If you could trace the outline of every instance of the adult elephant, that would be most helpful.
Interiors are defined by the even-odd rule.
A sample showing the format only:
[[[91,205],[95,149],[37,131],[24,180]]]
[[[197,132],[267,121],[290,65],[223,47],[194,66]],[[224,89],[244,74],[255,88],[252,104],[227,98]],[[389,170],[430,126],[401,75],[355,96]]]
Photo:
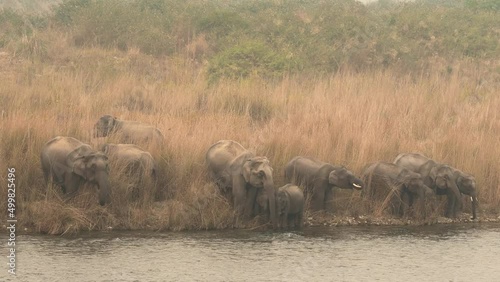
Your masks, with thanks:
[[[240,144],[231,140],[221,140],[211,146],[206,153],[206,160],[210,174],[214,178],[222,193],[233,199],[234,207],[239,213],[249,219],[254,213],[254,207],[256,207],[258,191],[264,198],[264,202],[267,202],[272,223],[275,228],[277,219],[276,212],[275,190],[273,179],[273,170],[267,158],[260,156],[256,156],[251,152],[247,150]]]
[[[428,159],[424,162],[426,157],[420,154],[404,154],[399,156],[395,159],[394,163],[415,172],[421,174],[425,184],[432,189],[436,195],[445,195],[447,198],[447,204],[445,216],[455,218],[461,209],[461,195],[456,183],[453,168],[447,165],[438,163],[433,160],[426,158]]]
[[[111,168],[111,176],[120,179],[119,183],[126,185],[126,189],[131,200],[135,200],[139,198],[155,197],[157,192],[155,189],[157,177],[157,166],[156,162],[150,153],[133,144],[116,144],[108,143],[101,146],[101,151],[108,157]]]
[[[115,136],[118,143],[130,143],[138,145],[151,145],[162,146],[164,139],[164,137],[160,130],[150,125],[135,121],[121,120],[110,115],[104,115],[98,120],[94,126],[95,137],[102,137]]]
[[[333,188],[337,187],[345,189],[353,189],[360,190],[364,185],[363,181],[357,177],[350,171],[344,167],[336,166],[316,160],[304,157],[297,156],[288,163],[285,168],[285,178],[287,182],[304,187],[305,198],[310,201],[310,210],[315,211],[323,210],[333,201]]]
[[[129,176],[133,176],[137,179],[148,177],[152,180],[156,180],[157,174],[157,166],[156,162],[150,153],[133,144],[115,144],[109,143],[102,146],[101,150],[109,159],[113,165],[113,170],[119,171]]]
[[[82,184],[87,183],[97,185],[100,206],[111,202],[111,194],[108,177],[108,158],[101,152],[94,151],[90,146],[74,138],[58,136],[47,142],[43,148],[41,154],[41,163],[46,183],[48,184],[50,176],[56,184],[61,186],[63,193],[73,196]]]
[[[425,216],[425,205],[426,199],[433,196],[433,192],[424,182],[420,174],[411,171],[401,166],[395,164],[383,162],[377,162],[367,165],[363,170],[362,178],[367,185],[363,191],[363,197],[370,199],[372,201],[379,201],[384,203],[383,207],[389,207],[394,215],[402,216],[408,214],[409,209],[417,202],[421,213]]]
[[[279,227],[292,227],[292,228],[296,226],[300,228],[303,226],[303,216],[305,199],[304,198],[303,192],[298,186],[290,184],[286,184],[278,189],[276,198],[277,202],[277,212],[279,219],[278,223]]]

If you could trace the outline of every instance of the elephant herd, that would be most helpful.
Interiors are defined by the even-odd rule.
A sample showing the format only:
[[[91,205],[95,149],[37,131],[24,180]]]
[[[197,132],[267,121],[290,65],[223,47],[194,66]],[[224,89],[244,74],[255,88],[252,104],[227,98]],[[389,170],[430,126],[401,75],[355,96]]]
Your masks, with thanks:
[[[100,150],[95,150],[91,146],[71,137],[57,136],[46,143],[41,152],[41,164],[46,184],[51,180],[61,187],[64,194],[74,195],[82,184],[88,183],[97,186],[100,206],[111,202],[111,191],[109,181],[109,169],[110,163],[114,166],[113,170],[135,179],[137,183],[130,184],[137,186],[141,179],[148,178],[152,181],[156,181],[157,165],[152,155],[135,144],[146,145],[160,145],[163,141],[163,135],[159,130],[149,125],[133,121],[120,120],[109,115],[105,115],[98,120],[94,127],[95,137],[102,137],[113,136],[120,144],[107,143],[101,146]]]
[[[273,169],[266,157],[256,156],[237,142],[230,140],[221,140],[210,147],[206,154],[206,162],[212,178],[219,188],[221,194],[228,198],[240,216],[249,218],[265,211],[269,216],[275,227],[285,227],[302,226],[302,219],[306,204],[311,211],[327,210],[328,205],[333,204],[333,188],[360,190],[363,197],[372,203],[380,201],[395,215],[401,216],[409,215],[410,210],[420,210],[416,217],[425,216],[425,205],[437,195],[445,195],[447,199],[445,217],[456,217],[461,210],[462,194],[471,196],[473,219],[476,219],[477,191],[474,177],[450,166],[438,163],[420,154],[414,153],[404,153],[397,156],[393,163],[377,162],[366,165],[360,178],[344,167],[300,156],[295,157],[287,163],[284,170],[286,184],[278,189],[274,188]]]
[[[420,208],[421,212],[414,216],[425,216],[424,212],[426,203],[430,203],[436,195],[443,195],[447,198],[445,217],[456,217],[462,208],[462,194],[471,196],[473,218],[476,218],[477,198],[476,183],[474,177],[448,165],[439,163],[420,154],[412,153],[404,153],[397,156],[393,163],[379,162],[366,165],[360,178],[344,167],[300,156],[295,157],[286,164],[284,171],[286,185],[275,189],[273,174],[273,169],[267,157],[257,156],[235,141],[222,139],[207,149],[205,158],[209,174],[217,186],[219,191],[232,205],[238,215],[245,220],[260,214],[267,214],[274,227],[301,227],[303,223],[303,215],[306,208],[314,212],[330,209],[334,198],[333,188],[360,190],[363,197],[370,203],[382,202],[395,215],[404,216]],[[75,138],[58,136],[47,142],[41,152],[41,165],[47,183],[51,180],[62,188],[63,193],[72,195],[85,183],[97,185],[99,202],[102,206],[112,201],[109,180],[110,164],[113,171],[131,175],[136,179],[149,178],[155,182],[158,173],[157,165],[152,155],[137,145],[145,144],[162,146],[164,137],[156,127],[137,122],[121,120],[107,114],[100,118],[94,126],[95,137],[114,137],[120,144],[103,144],[98,151]]]

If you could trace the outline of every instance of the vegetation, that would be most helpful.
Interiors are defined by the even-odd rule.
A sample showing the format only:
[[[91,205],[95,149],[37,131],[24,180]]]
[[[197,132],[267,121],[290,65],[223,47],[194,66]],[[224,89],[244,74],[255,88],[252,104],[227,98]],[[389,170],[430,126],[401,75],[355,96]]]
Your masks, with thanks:
[[[500,18],[494,1],[423,1],[412,3],[380,2],[366,6],[354,1],[214,1],[134,0],[129,1],[67,0],[46,14],[21,13],[7,8],[0,11],[0,151],[2,184],[8,167],[15,167],[19,225],[30,230],[53,234],[108,228],[170,230],[227,228],[239,225],[229,204],[221,198],[206,172],[204,154],[209,146],[220,139],[233,139],[269,158],[274,166],[276,185],[283,185],[283,167],[293,156],[303,155],[346,166],[359,175],[365,164],[379,160],[392,161],[398,153],[418,151],[475,175],[479,186],[480,216],[500,213],[500,149],[498,145],[500,96],[499,34]],[[112,178],[114,200],[110,207],[100,207],[94,192],[89,186],[71,200],[62,199],[59,189],[44,185],[38,154],[45,142],[57,135],[72,136],[97,147],[91,133],[93,125],[102,114],[112,114],[121,118],[151,123],[160,128],[166,136],[166,147],[152,152],[161,166],[159,201],[153,201],[151,185],[144,185],[145,196],[133,202],[123,190],[127,185],[118,176]],[[357,216],[368,213],[358,192],[337,191],[334,215]],[[0,206],[6,206],[6,189],[0,189]],[[257,219],[245,226],[254,227],[262,223]],[[436,221],[437,214],[427,221]]]

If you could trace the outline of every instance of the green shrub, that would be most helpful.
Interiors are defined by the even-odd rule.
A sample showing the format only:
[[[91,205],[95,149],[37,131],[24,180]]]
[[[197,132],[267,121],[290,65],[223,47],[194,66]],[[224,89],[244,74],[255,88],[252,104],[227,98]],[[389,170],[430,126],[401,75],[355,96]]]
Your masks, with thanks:
[[[229,78],[234,79],[245,78],[254,75],[263,78],[275,78],[283,75],[287,69],[288,63],[285,57],[262,43],[257,41],[251,41],[236,46],[223,51],[212,59],[208,68],[208,77],[210,82],[214,82],[220,78]]]

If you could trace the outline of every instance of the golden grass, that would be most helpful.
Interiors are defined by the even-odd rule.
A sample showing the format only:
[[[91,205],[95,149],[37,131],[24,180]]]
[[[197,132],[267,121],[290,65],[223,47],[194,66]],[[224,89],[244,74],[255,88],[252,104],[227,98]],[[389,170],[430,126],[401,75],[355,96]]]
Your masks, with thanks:
[[[403,76],[387,70],[362,73],[342,72],[327,78],[287,77],[277,83],[253,79],[238,82],[224,81],[208,87],[203,71],[180,58],[154,60],[133,50],[126,53],[96,49],[71,50],[48,62],[24,61],[4,56],[0,62],[0,73],[6,74],[0,82],[1,176],[5,180],[7,167],[16,167],[17,181],[18,217],[22,225],[40,232],[55,234],[107,228],[170,230],[227,228],[237,224],[232,209],[217,193],[207,174],[203,156],[210,145],[221,139],[233,139],[260,155],[268,156],[274,168],[276,188],[284,184],[283,167],[290,159],[300,154],[335,164],[343,164],[358,175],[365,164],[379,160],[392,161],[400,152],[419,152],[475,175],[479,189],[480,213],[498,213],[500,204],[500,110],[499,88],[497,84],[478,84],[482,78],[459,71],[449,75],[434,73],[417,76]],[[57,135],[72,136],[95,146],[98,142],[92,139],[92,126],[102,114],[113,114],[121,119],[136,120],[152,124],[161,129],[167,139],[162,149],[150,148],[160,167],[159,188],[162,192],[162,201],[155,202],[149,196],[139,203],[129,201],[123,196],[117,196],[110,207],[98,207],[96,194],[89,186],[73,199],[62,200],[57,187],[47,188],[43,181],[39,158],[40,151],[45,142]],[[336,191],[334,213],[342,215],[361,215],[365,210],[359,192]],[[0,205],[6,207],[6,189],[0,189]],[[113,192],[124,184],[113,178]]]

